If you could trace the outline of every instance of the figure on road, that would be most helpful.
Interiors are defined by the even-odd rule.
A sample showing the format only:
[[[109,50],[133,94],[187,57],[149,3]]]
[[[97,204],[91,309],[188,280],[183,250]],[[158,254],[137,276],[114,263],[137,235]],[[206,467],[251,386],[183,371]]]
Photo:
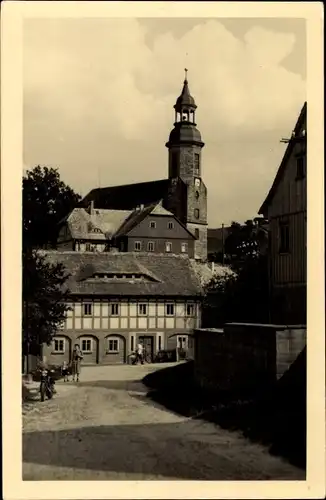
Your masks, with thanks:
[[[142,365],[143,363],[144,365],[144,347],[142,341],[140,341],[137,346],[137,362],[140,361]]]
[[[75,344],[74,349],[72,353],[72,373],[73,381],[77,380],[77,382],[79,381],[79,377],[81,368],[81,361],[83,357],[82,353],[78,344]]]

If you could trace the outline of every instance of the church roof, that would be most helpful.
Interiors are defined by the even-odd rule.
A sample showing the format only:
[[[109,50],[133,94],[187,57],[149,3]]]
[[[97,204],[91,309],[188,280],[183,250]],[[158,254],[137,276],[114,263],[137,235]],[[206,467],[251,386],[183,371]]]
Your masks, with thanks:
[[[117,253],[69,252],[47,251],[42,252],[51,263],[62,263],[70,275],[67,281],[67,286],[71,294],[77,295],[120,296],[129,296],[178,297],[182,296],[199,297],[203,294],[203,289],[188,257],[182,255],[162,254],[132,253]],[[135,275],[140,275],[142,279],[135,279]],[[118,279],[106,279],[109,275]],[[106,277],[101,278],[104,274]]]
[[[164,179],[162,180],[158,180],[146,182],[129,184],[117,186],[111,186],[103,188],[98,188],[91,190],[81,202],[81,206],[87,208],[90,202],[94,200],[94,206],[104,209],[129,210],[133,210],[138,206],[142,204],[147,205],[157,202],[166,196],[170,183],[169,179]]]
[[[194,125],[188,122],[177,122],[171,132],[169,137],[169,141],[167,144],[168,147],[173,144],[188,143],[196,143],[200,145],[205,145],[202,141],[200,132]]]
[[[194,98],[191,95],[189,89],[188,82],[187,78],[185,78],[182,91],[180,96],[178,98],[174,107],[176,110],[180,112],[184,107],[188,107],[194,109],[196,109],[197,106],[196,106]]]

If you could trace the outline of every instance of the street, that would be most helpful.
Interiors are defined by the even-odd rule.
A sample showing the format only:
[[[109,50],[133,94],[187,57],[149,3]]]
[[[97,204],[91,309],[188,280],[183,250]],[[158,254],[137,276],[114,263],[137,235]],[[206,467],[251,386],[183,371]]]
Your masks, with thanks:
[[[37,402],[23,412],[23,480],[30,480],[304,480],[305,473],[280,458],[271,456],[266,449],[243,438],[240,434],[226,431],[211,423],[179,416],[154,403],[146,397],[147,390],[140,381],[150,371],[161,369],[163,365],[83,367],[79,384],[57,382],[58,393],[52,401]]]

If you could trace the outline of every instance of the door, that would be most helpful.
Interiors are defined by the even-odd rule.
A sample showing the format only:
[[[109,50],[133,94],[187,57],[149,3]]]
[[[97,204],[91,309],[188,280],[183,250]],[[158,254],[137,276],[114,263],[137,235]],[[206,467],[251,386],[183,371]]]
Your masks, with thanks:
[[[178,335],[177,338],[177,360],[185,359],[187,355],[188,347],[188,336],[184,335]]]
[[[150,359],[153,360],[154,348],[154,337],[152,336],[139,336],[139,342],[143,342],[144,349],[144,353],[145,357],[150,356]]]

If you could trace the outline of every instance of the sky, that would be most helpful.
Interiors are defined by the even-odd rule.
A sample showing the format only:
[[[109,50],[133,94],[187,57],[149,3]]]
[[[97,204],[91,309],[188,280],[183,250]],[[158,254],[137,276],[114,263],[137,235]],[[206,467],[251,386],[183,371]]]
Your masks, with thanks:
[[[84,196],[93,188],[166,178],[168,174],[168,152],[165,146],[174,121],[173,106],[182,88],[184,68],[188,68],[189,89],[197,104],[196,122],[206,146],[202,149],[202,176],[208,190],[208,223],[210,228],[255,217],[272,183],[285,149],[280,139],[290,135],[306,97],[306,42],[305,19],[291,19],[137,18],[79,18],[35,19],[24,19],[23,43],[24,169],[30,169],[37,165],[44,165],[58,168],[63,181]]]

